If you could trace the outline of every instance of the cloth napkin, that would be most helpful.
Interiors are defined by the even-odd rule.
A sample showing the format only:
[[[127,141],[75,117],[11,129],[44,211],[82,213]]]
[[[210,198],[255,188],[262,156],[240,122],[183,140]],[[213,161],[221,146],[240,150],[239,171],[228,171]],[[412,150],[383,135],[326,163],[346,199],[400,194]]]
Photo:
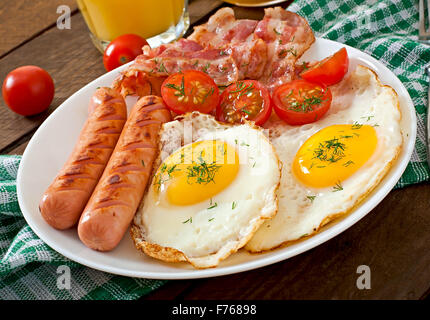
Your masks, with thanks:
[[[423,67],[430,59],[430,48],[417,41],[418,15],[418,1],[402,0],[381,1],[337,0],[297,0],[288,9],[296,12],[306,18],[317,36],[327,38],[353,46],[371,55],[383,63],[398,76],[408,90],[415,106],[418,122],[418,134],[412,158],[405,172],[395,187],[400,188],[410,184],[429,180],[429,169],[426,162],[425,127],[428,81]],[[0,299],[136,299],[161,286],[166,282],[117,276],[87,268],[67,259],[50,248],[34,234],[23,218],[18,205],[15,179],[21,156],[0,156]],[[70,268],[71,276],[70,290],[57,283],[64,267]]]
[[[34,300],[38,299],[53,300],[93,299],[98,300],[129,300],[136,299],[150,292],[163,285],[166,281],[144,279],[119,276],[99,271],[83,266],[68,259],[58,253],[45,244],[31,229],[26,223],[19,208],[16,190],[16,176],[21,156],[0,156],[0,300]],[[65,279],[67,271],[70,275],[70,282]]]
[[[411,160],[401,178],[394,188],[398,188],[428,180],[430,172],[426,159],[426,124],[428,78],[425,73],[424,65],[430,62],[430,46],[418,42],[418,23],[419,19],[418,0],[296,0],[288,9],[306,18],[317,37],[326,38],[349,45],[369,54],[389,68],[402,82],[408,91],[415,107],[417,119],[417,138]]]

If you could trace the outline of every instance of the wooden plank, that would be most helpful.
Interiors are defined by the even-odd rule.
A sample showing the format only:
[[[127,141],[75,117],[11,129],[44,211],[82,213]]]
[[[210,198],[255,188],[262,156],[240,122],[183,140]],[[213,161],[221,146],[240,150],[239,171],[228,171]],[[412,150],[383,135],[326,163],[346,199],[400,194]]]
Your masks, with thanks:
[[[11,70],[19,66],[30,64],[37,65],[47,70],[54,79],[56,90],[53,102],[47,111],[39,115],[31,117],[23,117],[13,113],[6,107],[4,101],[0,100],[0,107],[3,111],[0,115],[0,121],[3,125],[0,137],[0,153],[8,153],[13,148],[15,143],[24,136],[28,135],[38,127],[47,117],[56,108],[68,97],[76,91],[94,79],[105,73],[101,55],[93,45],[88,35],[88,31],[81,14],[78,13],[72,16],[71,25],[71,30],[60,30],[55,27],[17,49],[0,60],[0,79],[4,78]],[[191,3],[189,8],[190,14],[193,18],[192,23],[201,14],[208,12],[201,8],[202,3],[211,1],[198,0]],[[212,11],[216,5],[212,4],[202,7]],[[219,6],[221,1],[215,1]]]
[[[345,232],[324,244],[291,259],[266,267],[242,273],[209,279],[194,287],[181,297],[185,299],[271,299],[275,300],[294,299],[417,299],[426,297],[430,284],[430,253],[429,249],[430,239],[430,218],[427,214],[430,210],[430,184],[420,184],[393,191],[371,213]],[[360,290],[355,286],[358,276],[356,272],[359,265],[369,265],[371,272],[371,290]],[[166,284],[161,290],[168,293],[170,284]]]
[[[22,155],[24,153],[25,149],[27,146],[29,141],[28,141],[21,144],[20,144],[8,152],[9,155]]]
[[[23,117],[12,112],[5,105],[3,99],[0,103],[3,111],[0,115],[0,122],[2,126],[0,138],[0,151],[21,137],[37,128],[50,113],[70,95],[105,72],[102,62],[102,57],[100,53],[93,45],[88,35],[87,28],[80,14],[72,15],[71,30],[61,30],[53,28],[26,44],[22,46],[0,60],[0,79],[3,79],[10,70],[22,65],[34,64],[43,68],[49,72],[54,80],[56,89],[54,99],[48,111],[34,117]]]
[[[0,3],[0,39],[3,39],[0,43],[0,57],[30,38],[56,23],[57,19],[59,15],[56,11],[59,5],[68,5],[72,11],[77,9],[76,0],[52,0],[48,1],[38,0],[2,0]]]

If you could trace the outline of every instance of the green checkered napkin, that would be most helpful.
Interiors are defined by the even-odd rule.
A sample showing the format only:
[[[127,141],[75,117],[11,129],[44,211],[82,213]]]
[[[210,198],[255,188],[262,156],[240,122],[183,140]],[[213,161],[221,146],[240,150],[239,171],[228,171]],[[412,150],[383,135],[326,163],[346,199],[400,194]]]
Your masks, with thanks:
[[[418,120],[418,136],[412,158],[404,174],[396,186],[397,188],[427,180],[429,176],[429,170],[426,162],[425,133],[425,123],[427,99],[427,79],[423,67],[430,59],[430,48],[417,42],[418,10],[418,2],[407,0],[364,1],[340,0],[327,1],[321,0],[298,0],[292,4],[289,10],[295,11],[307,19],[317,36],[335,40],[357,48],[371,55],[383,63],[397,75],[409,92],[415,106]],[[81,266],[65,258],[44,244],[31,230],[23,218],[17,202],[15,181],[17,169],[20,160],[20,156],[0,156],[0,298],[5,299],[135,299],[162,285],[164,281],[157,281],[130,278],[112,275]],[[56,285],[59,274],[57,268],[63,264],[71,268],[71,282],[70,289],[61,289]]]
[[[64,257],[49,247],[41,240],[35,234],[26,223],[19,208],[16,191],[16,176],[21,156],[0,156],[0,299],[4,300],[27,299],[25,300],[42,299],[48,300],[55,299],[90,299],[105,300],[118,299],[125,300],[136,299],[161,286],[166,281],[161,281],[133,278],[113,275],[82,266]],[[68,282],[62,282],[65,272],[60,265],[70,269],[70,288],[67,287]]]
[[[429,180],[429,169],[426,159],[425,132],[428,79],[425,73],[424,65],[430,62],[430,46],[418,42],[418,1],[406,0],[297,0],[287,9],[297,13],[307,19],[316,36],[344,43],[367,53],[377,59],[391,70],[402,82],[410,94],[416,110],[418,131],[415,146],[411,160],[405,172],[395,187],[399,188],[407,185]]]

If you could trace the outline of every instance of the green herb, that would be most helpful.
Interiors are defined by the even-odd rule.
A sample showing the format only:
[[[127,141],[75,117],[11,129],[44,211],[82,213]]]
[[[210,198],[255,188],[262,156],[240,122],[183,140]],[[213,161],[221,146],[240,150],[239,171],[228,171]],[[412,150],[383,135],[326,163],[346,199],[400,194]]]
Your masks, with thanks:
[[[273,32],[274,30],[275,34],[280,35],[282,34],[280,33],[275,29],[277,28],[273,28]]]
[[[210,66],[210,63],[207,63],[202,69],[203,72],[208,73],[207,71]]]
[[[232,210],[234,210],[236,208],[237,204],[238,203],[234,202],[232,204]]]
[[[340,182],[341,181],[337,182],[335,186],[334,185],[333,190],[332,192],[336,192],[344,190],[343,189],[343,188]]]
[[[144,160],[141,160],[142,165],[145,166],[145,164]]]
[[[342,165],[346,167],[347,167],[352,164],[354,164],[354,162],[350,160],[348,161],[347,162]]]
[[[308,68],[309,70],[308,63],[309,62],[304,62],[303,61],[302,66],[303,71],[307,70]]]
[[[239,145],[244,146],[248,146],[249,148],[250,145],[244,142],[243,142]]]
[[[307,196],[308,199],[312,202],[315,200],[316,196]]]
[[[360,129],[363,125],[357,122],[353,122],[355,123],[351,126],[351,129],[355,130]]]
[[[190,185],[190,179],[195,177],[196,183],[203,184],[201,183],[207,184],[214,181],[215,174],[219,169],[222,165],[217,165],[214,163],[209,164],[205,162],[201,155],[200,154],[199,159],[200,163],[198,164],[187,167],[188,172],[187,181]]]
[[[158,69],[158,72],[166,72],[167,73],[168,72],[163,63],[161,63]]]
[[[285,57],[288,51],[285,49],[281,49],[283,50],[280,50],[278,54],[279,58],[281,58]]]
[[[190,222],[188,223],[192,223],[192,217],[190,217],[190,218],[182,222],[184,224]]]
[[[206,209],[210,210],[208,209],[212,209],[216,207],[217,207],[217,203],[215,201],[215,203]]]
[[[208,222],[210,222],[214,220],[214,218],[210,218],[212,219],[208,219]]]
[[[181,84],[180,87],[174,84],[170,83],[165,84],[165,87],[172,89],[176,91],[174,94],[175,96],[180,97],[182,96],[183,98],[185,95],[184,80],[184,76],[182,76]]]
[[[365,121],[368,121],[374,117],[372,114],[372,116],[368,116],[367,117],[365,116],[360,118],[365,119],[367,120]]]
[[[214,92],[214,88],[212,87],[204,96],[201,103],[202,105],[208,97],[209,96],[211,96]]]
[[[344,157],[345,155],[343,151],[344,151],[346,146],[341,142],[340,142],[338,138],[333,138],[333,139],[325,141],[319,144],[318,148],[317,148],[313,151],[314,155],[313,159],[316,158],[320,160],[321,161],[327,161],[333,163],[338,161]]]
[[[242,108],[241,111],[249,115],[251,115],[251,112],[243,108],[247,107],[246,106]]]

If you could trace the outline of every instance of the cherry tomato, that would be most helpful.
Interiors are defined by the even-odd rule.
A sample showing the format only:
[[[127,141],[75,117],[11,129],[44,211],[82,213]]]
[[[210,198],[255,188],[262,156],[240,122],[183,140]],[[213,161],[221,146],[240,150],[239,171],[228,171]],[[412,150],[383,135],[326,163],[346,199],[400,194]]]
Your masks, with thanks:
[[[110,71],[124,64],[134,60],[138,55],[142,54],[142,47],[148,44],[146,40],[138,35],[132,34],[125,34],[118,37],[111,41],[104,51],[103,62],[106,70]]]
[[[38,66],[22,66],[10,72],[6,77],[2,86],[2,94],[6,103],[12,111],[21,115],[26,116],[34,115],[40,113],[48,108],[52,101],[54,96],[54,83],[48,72]]]
[[[256,80],[243,80],[235,83],[226,88],[221,96],[221,100],[216,112],[217,120],[229,123],[241,123],[245,120],[254,121],[256,125],[261,125],[265,123],[270,116],[272,108],[271,106],[270,95],[266,88]]]
[[[342,48],[333,55],[328,57],[302,72],[300,75],[302,78],[311,82],[321,83],[327,86],[335,84],[342,80],[348,70],[349,60],[347,52],[345,48]]]
[[[309,82],[305,80],[295,80],[284,84],[276,88],[272,96],[273,108],[277,115],[287,123],[291,125],[300,125],[318,121],[327,112],[331,104],[332,96],[330,89],[323,85]]]
[[[182,114],[187,112],[198,111],[202,113],[209,113],[215,109],[219,101],[219,90],[213,79],[205,73],[195,70],[189,70],[177,73],[176,73],[169,76],[163,83],[161,89],[161,94],[164,101],[171,110],[178,114]]]

